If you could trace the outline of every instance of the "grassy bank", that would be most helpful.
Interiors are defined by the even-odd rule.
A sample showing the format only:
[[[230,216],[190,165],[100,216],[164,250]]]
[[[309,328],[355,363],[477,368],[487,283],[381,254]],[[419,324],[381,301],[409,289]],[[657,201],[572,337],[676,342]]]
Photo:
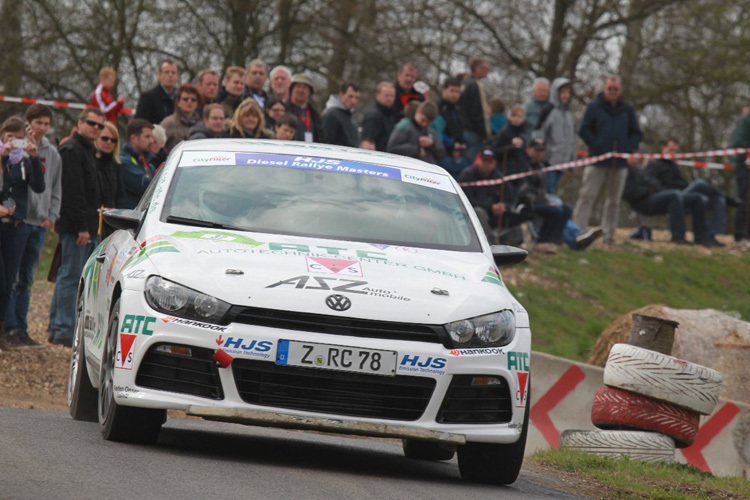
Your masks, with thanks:
[[[589,486],[585,491],[579,492],[593,498],[633,500],[651,499],[668,500],[729,500],[750,498],[750,481],[737,477],[715,477],[710,474],[682,464],[646,464],[625,459],[619,460],[565,450],[546,450],[533,455],[530,460],[570,475],[577,484]]]
[[[708,250],[702,247],[686,247],[656,242],[638,243],[627,241],[613,249],[593,248],[585,252],[560,251],[554,255],[531,256],[527,264],[502,272],[508,287],[528,310],[532,327],[534,349],[575,360],[585,361],[593,344],[603,329],[620,316],[645,305],[661,303],[674,308],[695,309],[711,308],[739,314],[742,319],[750,319],[750,253],[729,249]]]

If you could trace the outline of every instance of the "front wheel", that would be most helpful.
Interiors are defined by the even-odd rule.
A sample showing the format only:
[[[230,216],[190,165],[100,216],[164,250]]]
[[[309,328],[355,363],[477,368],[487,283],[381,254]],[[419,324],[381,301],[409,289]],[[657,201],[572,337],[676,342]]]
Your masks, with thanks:
[[[461,477],[465,480],[474,482],[498,485],[504,485],[514,483],[519,475],[523,460],[527,436],[530,408],[530,380],[521,435],[515,443],[505,444],[471,442],[458,447],[458,461]]]
[[[120,302],[119,298],[112,308],[105,347],[102,359],[102,368],[100,374],[100,383],[98,403],[98,418],[102,434],[106,440],[134,443],[151,444],[156,443],[162,424],[167,416],[165,410],[120,406],[115,402],[113,377],[117,359]]]
[[[83,296],[81,295],[77,301],[76,312],[76,325],[71,354],[67,395],[67,401],[71,417],[75,420],[93,422],[97,422],[97,393],[90,381],[85,358],[84,333],[84,311]]]

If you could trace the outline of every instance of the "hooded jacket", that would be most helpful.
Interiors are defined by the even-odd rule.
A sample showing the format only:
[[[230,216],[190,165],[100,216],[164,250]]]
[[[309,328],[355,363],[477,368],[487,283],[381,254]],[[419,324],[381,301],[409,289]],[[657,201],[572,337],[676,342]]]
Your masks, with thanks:
[[[365,114],[362,124],[362,140],[374,142],[376,150],[385,152],[389,138],[398,120],[398,112],[393,106],[388,108],[377,102],[374,107]]]
[[[587,107],[580,127],[579,134],[588,147],[592,156],[600,155],[611,151],[627,153],[631,153],[636,151],[643,136],[634,109],[621,99],[614,105],[605,101],[603,93],[599,93]],[[614,163],[618,168],[627,168],[627,162],[623,159],[616,159]],[[606,160],[596,165],[609,166],[613,165],[612,160]]]
[[[550,103],[540,117],[540,122],[537,126],[534,136],[538,133],[545,143],[546,149],[546,161],[551,165],[555,165],[570,161],[575,160],[577,140],[575,126],[574,117],[567,104],[562,104],[559,95],[560,90],[563,86],[571,84],[568,78],[556,78],[552,83],[550,99]]]
[[[338,95],[331,95],[327,102],[325,111],[322,116],[322,122],[324,133],[324,139],[326,143],[344,146],[355,147],[359,147],[358,128],[354,121],[352,112],[344,105]]]
[[[62,200],[60,214],[55,226],[56,231],[60,234],[76,234],[82,232],[89,232],[92,236],[97,234],[99,223],[99,209],[101,205],[101,195],[99,179],[95,156],[95,145],[76,133],[58,149],[62,163]]]
[[[442,142],[434,130],[421,128],[412,118],[404,118],[395,127],[389,139],[387,146],[387,152],[422,160],[429,163],[437,164],[445,157],[445,149]],[[426,154],[424,158],[421,157],[421,148],[419,144],[419,136],[431,137],[433,140],[433,146],[424,149]]]
[[[39,149],[39,157],[45,181],[45,190],[39,194],[29,187],[27,198],[28,205],[25,223],[38,226],[45,220],[48,220],[54,224],[60,216],[60,211],[62,195],[62,161],[57,149],[43,136]]]

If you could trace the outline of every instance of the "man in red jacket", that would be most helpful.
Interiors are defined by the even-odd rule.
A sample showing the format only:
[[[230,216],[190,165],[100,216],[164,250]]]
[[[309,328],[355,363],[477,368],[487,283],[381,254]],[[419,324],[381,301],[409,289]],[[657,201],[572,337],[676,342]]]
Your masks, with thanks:
[[[117,79],[117,73],[112,67],[105,67],[100,70],[99,79],[99,83],[92,95],[89,104],[93,107],[99,108],[104,113],[107,120],[116,124],[118,114],[124,105],[124,98],[120,96],[116,100],[112,97],[111,90],[113,89]]]

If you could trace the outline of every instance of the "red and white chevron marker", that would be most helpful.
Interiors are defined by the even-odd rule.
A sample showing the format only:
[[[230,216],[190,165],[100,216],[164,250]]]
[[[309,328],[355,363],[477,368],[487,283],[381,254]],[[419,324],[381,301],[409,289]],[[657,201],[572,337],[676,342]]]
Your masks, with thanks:
[[[586,378],[586,375],[582,369],[572,363],[555,384],[550,387],[545,394],[541,396],[531,408],[530,413],[530,420],[539,431],[547,442],[554,449],[558,449],[560,442],[560,431],[554,424],[549,414],[559,403],[575,390],[576,386]]]
[[[686,459],[687,463],[705,472],[712,472],[703,453],[704,449],[710,444],[712,440],[740,414],[740,409],[734,404],[730,402],[726,402],[722,407],[707,419],[699,429],[696,438],[691,446],[680,450]]]
[[[85,103],[80,103],[61,101],[39,99],[25,98],[9,96],[4,96],[0,95],[0,102],[7,102],[32,105],[30,104],[41,104],[59,108],[84,109],[92,106]],[[132,108],[121,108],[120,114],[132,115],[134,112]]]

